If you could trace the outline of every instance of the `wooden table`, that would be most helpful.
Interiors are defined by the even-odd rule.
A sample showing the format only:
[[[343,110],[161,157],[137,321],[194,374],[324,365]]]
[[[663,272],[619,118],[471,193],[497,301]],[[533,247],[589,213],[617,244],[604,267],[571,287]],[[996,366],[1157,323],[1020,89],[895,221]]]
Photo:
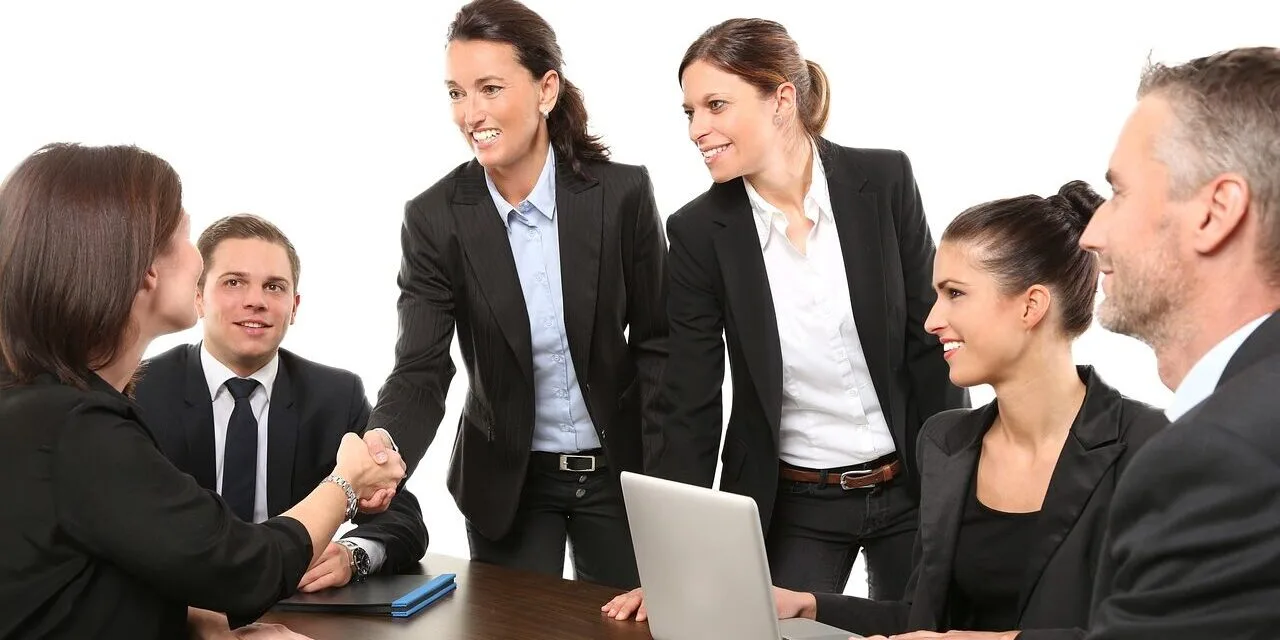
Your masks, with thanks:
[[[620,591],[612,588],[530,573],[429,553],[421,565],[422,572],[428,574],[457,573],[458,589],[410,619],[355,615],[287,612],[269,612],[261,621],[287,625],[290,629],[318,640],[378,639],[461,640],[652,640],[646,623],[622,622],[604,617],[599,608]]]

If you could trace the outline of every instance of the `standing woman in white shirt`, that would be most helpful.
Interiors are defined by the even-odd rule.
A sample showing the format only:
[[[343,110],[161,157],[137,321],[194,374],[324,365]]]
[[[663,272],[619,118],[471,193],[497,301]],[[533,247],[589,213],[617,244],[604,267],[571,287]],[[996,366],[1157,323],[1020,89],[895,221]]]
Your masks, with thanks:
[[[726,340],[733,378],[733,404],[723,447],[721,489],[753,497],[760,507],[773,581],[788,588],[842,591],[859,550],[865,550],[872,598],[900,598],[910,571],[918,497],[912,451],[921,422],[939,411],[967,405],[967,394],[950,383],[939,340],[924,331],[924,320],[936,297],[930,284],[934,247],[909,162],[903,152],[842,147],[820,137],[829,109],[829,87],[820,66],[804,59],[782,24],[760,19],[733,19],[710,28],[690,46],[679,69],[691,140],[702,154],[715,185],[669,218],[670,258],[670,360],[665,374],[664,402],[670,413],[661,433],[661,448],[647,469],[654,475],[711,487],[723,422],[722,390]],[[629,607],[610,602],[605,611],[625,618],[638,599]]]

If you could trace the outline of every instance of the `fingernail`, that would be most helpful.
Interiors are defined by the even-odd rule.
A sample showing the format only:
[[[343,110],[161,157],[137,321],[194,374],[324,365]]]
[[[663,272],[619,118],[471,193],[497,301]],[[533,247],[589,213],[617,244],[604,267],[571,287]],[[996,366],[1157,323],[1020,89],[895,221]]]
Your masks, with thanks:
[[[375,461],[380,464],[385,463],[388,459],[387,453],[379,453],[375,455]]]

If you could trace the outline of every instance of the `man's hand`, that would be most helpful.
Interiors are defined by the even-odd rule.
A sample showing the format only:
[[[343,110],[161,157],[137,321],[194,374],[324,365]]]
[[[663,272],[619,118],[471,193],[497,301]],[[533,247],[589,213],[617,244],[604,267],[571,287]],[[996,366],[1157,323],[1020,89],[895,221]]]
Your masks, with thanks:
[[[305,593],[310,593],[333,587],[340,587],[345,585],[351,580],[351,550],[344,546],[335,542],[331,542],[322,554],[311,566],[299,583],[299,590]]]
[[[388,451],[398,452],[396,445],[385,429],[379,428],[366,432],[363,437],[371,455],[377,464],[384,464],[389,460]],[[384,512],[389,507],[391,500],[395,494],[395,490],[380,490],[368,499],[360,499],[360,512],[372,514]]]

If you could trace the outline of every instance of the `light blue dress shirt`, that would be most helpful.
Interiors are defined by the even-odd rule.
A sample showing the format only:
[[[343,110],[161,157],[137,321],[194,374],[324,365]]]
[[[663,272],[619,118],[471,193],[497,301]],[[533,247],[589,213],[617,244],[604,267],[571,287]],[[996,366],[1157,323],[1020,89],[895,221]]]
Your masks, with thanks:
[[[1215,390],[1229,362],[1243,344],[1263,322],[1270,318],[1271,313],[1255,319],[1241,327],[1205,353],[1187,373],[1175,391],[1173,400],[1165,411],[1166,417],[1173,423],[1211,395]]]
[[[555,153],[550,147],[544,167],[533,190],[525,200],[516,206],[506,202],[486,172],[486,183],[494,203],[506,227],[526,305],[530,326],[535,396],[535,415],[532,447],[534,451],[572,453],[599,448],[600,441],[587,410],[570,353],[564,318],[561,269],[555,198]]]

